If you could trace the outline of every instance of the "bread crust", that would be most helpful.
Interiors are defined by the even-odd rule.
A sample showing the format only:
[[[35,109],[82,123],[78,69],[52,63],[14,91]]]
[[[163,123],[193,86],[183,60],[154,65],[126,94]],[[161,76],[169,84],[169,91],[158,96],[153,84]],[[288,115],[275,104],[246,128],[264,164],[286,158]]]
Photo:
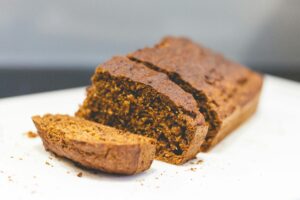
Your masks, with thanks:
[[[171,100],[178,106],[181,107],[187,111],[196,115],[199,115],[198,120],[199,125],[205,123],[202,114],[198,112],[197,103],[191,94],[188,93],[183,90],[177,85],[175,84],[164,74],[148,68],[142,64],[138,63],[132,61],[126,57],[122,56],[114,56],[113,58],[106,62],[98,66],[92,80],[94,84],[97,83],[97,78],[102,71],[108,71],[112,76],[121,77],[125,77],[135,82],[141,83],[150,86],[160,93],[166,96]]]
[[[210,150],[217,144],[221,141],[230,133],[234,130],[238,128],[241,124],[251,117],[256,111],[259,104],[259,101],[260,93],[258,93],[249,101],[243,106],[242,107],[238,107],[232,114],[223,121],[222,126],[222,127],[212,141],[209,147],[206,151]]]
[[[128,133],[121,133],[122,131],[116,131],[116,129],[85,120],[64,115],[49,115],[49,114],[42,117],[38,116],[31,117],[43,142],[45,149],[53,152],[58,155],[69,159],[85,167],[111,173],[128,175],[138,173],[147,170],[151,165],[155,155],[155,141],[152,139]],[[85,126],[90,127],[100,128],[99,130],[106,131],[101,133],[100,140],[93,137],[93,135],[89,135],[82,131],[74,134],[70,134],[71,125],[65,125],[64,128],[59,127],[55,124],[63,122],[67,123],[74,120],[74,124],[80,122],[80,125],[83,129]],[[120,138],[115,141],[112,138],[109,142],[110,133],[113,137],[120,132]],[[102,141],[101,137],[105,137],[106,135],[109,136]],[[96,131],[90,134],[98,134],[98,132]],[[58,118],[61,122],[55,122]],[[54,120],[51,121],[47,120],[50,118]]]

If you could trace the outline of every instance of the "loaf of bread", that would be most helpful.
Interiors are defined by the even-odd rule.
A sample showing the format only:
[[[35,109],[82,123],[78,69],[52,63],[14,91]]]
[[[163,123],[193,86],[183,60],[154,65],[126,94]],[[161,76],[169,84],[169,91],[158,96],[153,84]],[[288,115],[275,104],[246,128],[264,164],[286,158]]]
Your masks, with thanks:
[[[44,144],[45,149],[49,150],[60,156],[70,159],[86,167],[111,173],[126,174],[133,174],[141,172],[148,169],[150,167],[155,155],[155,140],[138,135],[132,134],[96,123],[85,120],[81,118],[66,116],[68,115],[52,115],[48,114],[41,117],[36,115],[32,119]]]
[[[257,106],[262,85],[262,76],[248,69],[241,65],[228,60],[222,56],[185,38],[167,37],[154,47],[141,49],[124,57],[115,57],[103,64],[99,65],[92,79],[92,83],[87,92],[87,97],[76,114],[79,117],[98,122],[137,134],[157,139],[156,159],[175,164],[181,164],[192,158],[200,151],[206,151],[223,139],[229,133],[254,113]]]

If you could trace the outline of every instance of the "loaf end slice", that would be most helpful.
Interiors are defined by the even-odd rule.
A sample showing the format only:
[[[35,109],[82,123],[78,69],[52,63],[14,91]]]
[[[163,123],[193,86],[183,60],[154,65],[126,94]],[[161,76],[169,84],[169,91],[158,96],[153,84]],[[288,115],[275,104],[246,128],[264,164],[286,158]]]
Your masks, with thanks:
[[[47,114],[43,116],[34,116],[32,119],[43,142],[45,149],[53,152],[58,155],[69,159],[85,167],[99,170],[110,173],[123,174],[129,175],[141,172],[147,170],[151,165],[155,155],[155,140],[141,136],[136,135],[110,127],[106,126],[79,118],[65,115],[55,115]]]

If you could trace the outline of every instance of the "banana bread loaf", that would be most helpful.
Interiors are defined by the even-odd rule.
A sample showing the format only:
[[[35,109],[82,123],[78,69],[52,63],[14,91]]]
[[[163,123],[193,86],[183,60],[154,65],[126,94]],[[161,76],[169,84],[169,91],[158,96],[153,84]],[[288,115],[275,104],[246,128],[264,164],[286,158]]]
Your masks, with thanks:
[[[68,115],[52,115],[48,114],[42,117],[35,115],[32,119],[36,127],[46,149],[51,151],[60,156],[68,158],[86,167],[96,169],[110,173],[127,174],[133,174],[141,172],[149,168],[153,160],[155,153],[155,140],[141,136],[122,131],[93,122],[88,121],[81,118],[66,116]]]
[[[209,130],[201,149],[205,151],[215,145],[240,124],[255,112],[263,82],[262,76],[248,69],[241,65],[225,59],[224,57],[185,38],[166,37],[158,44],[151,48],[145,48],[128,55],[131,60],[143,64],[151,69],[165,74],[175,83],[185,91],[193,95],[198,105],[199,110],[204,116],[209,126]]]
[[[75,115],[84,118],[138,134],[157,139],[156,159],[176,164],[181,164],[192,158],[200,151],[206,151],[223,139],[229,133],[254,113],[257,106],[262,85],[262,76],[248,69],[241,65],[228,60],[222,56],[185,38],[167,37],[154,47],[141,49],[124,57],[116,57],[98,67],[92,79],[92,84],[87,93],[87,97]]]

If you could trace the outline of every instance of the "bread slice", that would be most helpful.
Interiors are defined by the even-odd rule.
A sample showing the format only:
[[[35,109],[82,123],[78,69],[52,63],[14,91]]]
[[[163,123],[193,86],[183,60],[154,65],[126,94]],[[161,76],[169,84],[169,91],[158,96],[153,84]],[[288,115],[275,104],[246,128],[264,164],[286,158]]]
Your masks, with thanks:
[[[209,130],[201,149],[202,151],[206,151],[215,145],[220,141],[240,124],[250,117],[255,111],[258,104],[260,93],[262,87],[263,79],[261,75],[252,71],[241,65],[224,58],[222,55],[215,53],[208,49],[185,38],[167,37],[154,47],[141,49],[127,56],[133,61],[142,64],[150,69],[166,74],[171,81],[175,83],[185,91],[193,95],[197,103],[199,111],[204,115],[206,121],[209,125]]]
[[[70,159],[86,167],[103,171],[105,172],[121,174],[133,174],[141,172],[148,169],[151,165],[155,154],[155,140],[141,136],[136,135],[123,131],[79,118],[65,115],[55,115],[47,114],[43,116],[37,116],[31,117],[43,142],[45,149],[49,150],[60,156]]]
[[[142,64],[137,63],[125,57],[117,56],[106,62],[98,67],[92,79],[92,85],[88,90],[86,99],[76,114],[76,116],[128,131],[137,134],[146,136],[157,140],[156,155],[156,159],[175,164],[181,164],[195,157],[206,135],[208,126],[205,122],[204,117],[198,110],[197,103],[191,94],[185,91],[170,80],[167,75],[148,68]]]

